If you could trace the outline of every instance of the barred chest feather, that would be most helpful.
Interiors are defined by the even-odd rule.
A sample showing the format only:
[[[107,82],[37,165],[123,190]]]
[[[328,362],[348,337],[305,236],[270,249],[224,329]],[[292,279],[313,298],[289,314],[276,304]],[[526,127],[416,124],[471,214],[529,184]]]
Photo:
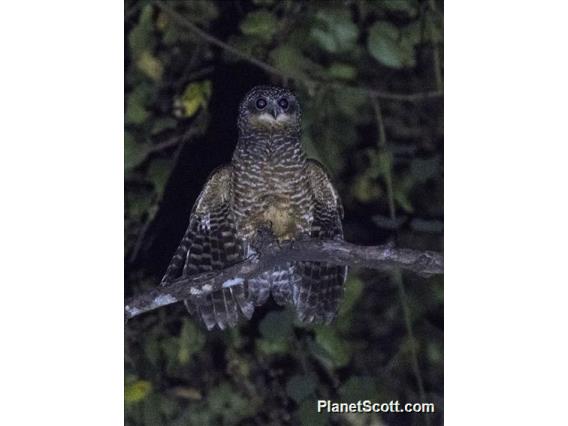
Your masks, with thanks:
[[[306,159],[298,138],[291,136],[259,136],[240,139],[233,160],[233,175],[231,192],[237,231],[243,239],[250,241],[261,227],[268,226],[279,240],[293,239],[309,231],[312,219],[312,198],[306,172]]]

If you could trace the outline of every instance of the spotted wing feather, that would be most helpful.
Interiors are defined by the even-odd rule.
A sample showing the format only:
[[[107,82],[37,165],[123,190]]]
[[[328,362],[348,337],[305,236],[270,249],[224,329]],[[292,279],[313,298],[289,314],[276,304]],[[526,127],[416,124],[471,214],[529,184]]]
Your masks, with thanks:
[[[180,276],[188,276],[199,273],[223,269],[243,259],[244,255],[243,244],[237,237],[229,200],[231,166],[225,166],[212,173],[197,200],[191,213],[189,226],[162,280],[163,285]],[[191,314],[200,318],[209,330],[217,326],[221,329],[235,326],[241,315],[250,319],[254,310],[254,303],[245,282],[210,294],[198,300],[186,300],[185,304]]]
[[[295,268],[297,274],[300,278],[294,283],[292,296],[299,318],[305,323],[330,323],[337,315],[339,303],[343,294],[343,286],[346,278],[347,266],[338,266],[322,262],[298,262]],[[343,232],[341,222],[343,215],[343,210],[339,196],[322,165],[314,160],[308,160],[307,169],[313,200],[313,218],[310,238],[315,239],[343,239]]]

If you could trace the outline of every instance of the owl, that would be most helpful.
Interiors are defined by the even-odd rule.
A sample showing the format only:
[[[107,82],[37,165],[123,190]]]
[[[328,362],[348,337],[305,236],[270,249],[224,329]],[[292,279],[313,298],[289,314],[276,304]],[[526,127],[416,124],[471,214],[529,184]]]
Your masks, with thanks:
[[[219,167],[210,175],[191,212],[188,228],[167,269],[161,282],[164,286],[178,277],[223,269],[243,260],[255,252],[254,240],[261,229],[268,229],[278,241],[305,239],[343,239],[342,223],[343,211],[339,196],[323,166],[315,160],[307,159],[301,143],[301,110],[298,100],[291,91],[279,87],[257,86],[246,95],[239,106],[238,125],[239,136],[230,164]],[[200,319],[208,329],[234,327],[242,317],[250,320],[256,307],[265,303],[270,296],[280,305],[291,305],[303,323],[329,323],[336,317],[348,268],[320,262],[291,261],[253,278],[212,293],[198,300],[186,300],[185,304],[191,314]]]

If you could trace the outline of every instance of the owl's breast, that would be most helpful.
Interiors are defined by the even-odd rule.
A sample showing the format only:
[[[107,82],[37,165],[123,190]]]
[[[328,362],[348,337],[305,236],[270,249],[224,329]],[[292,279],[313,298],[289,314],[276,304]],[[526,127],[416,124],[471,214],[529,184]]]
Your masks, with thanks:
[[[270,228],[275,237],[282,241],[296,238],[301,234],[309,232],[311,223],[310,216],[312,207],[309,184],[305,174],[305,163],[301,158],[295,159],[293,153],[286,157],[283,153],[273,152],[274,156],[267,151],[264,155],[253,158],[237,158],[233,184],[232,199],[236,220],[237,231],[243,239],[250,240],[255,236],[259,229]]]
[[[268,225],[277,239],[282,240],[293,239],[297,231],[297,227],[296,212],[292,205],[291,200],[284,197],[267,197],[264,203],[265,207],[261,213],[260,211],[260,221],[264,224]]]
[[[302,232],[306,232],[310,225],[306,222],[307,213],[303,211],[302,206],[297,204],[291,197],[280,194],[277,195],[268,193],[260,194],[248,207],[247,212],[240,222],[239,230],[245,239],[252,239],[258,230],[264,228],[269,228],[279,241],[294,239]]]

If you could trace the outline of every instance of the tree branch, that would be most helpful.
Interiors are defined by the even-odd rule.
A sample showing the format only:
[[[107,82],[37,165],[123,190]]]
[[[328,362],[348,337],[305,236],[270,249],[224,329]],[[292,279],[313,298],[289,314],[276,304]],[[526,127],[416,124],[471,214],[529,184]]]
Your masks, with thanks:
[[[270,242],[257,250],[259,254],[239,263],[218,271],[202,273],[180,278],[165,286],[156,288],[127,300],[125,306],[125,319],[127,320],[143,313],[186,299],[199,299],[214,291],[240,284],[245,280],[290,261],[323,261],[336,265],[356,266],[379,270],[391,270],[398,268],[417,273],[424,276],[443,274],[443,255],[437,252],[395,248],[391,245],[375,246],[361,246],[338,240],[307,240],[281,243]]]

